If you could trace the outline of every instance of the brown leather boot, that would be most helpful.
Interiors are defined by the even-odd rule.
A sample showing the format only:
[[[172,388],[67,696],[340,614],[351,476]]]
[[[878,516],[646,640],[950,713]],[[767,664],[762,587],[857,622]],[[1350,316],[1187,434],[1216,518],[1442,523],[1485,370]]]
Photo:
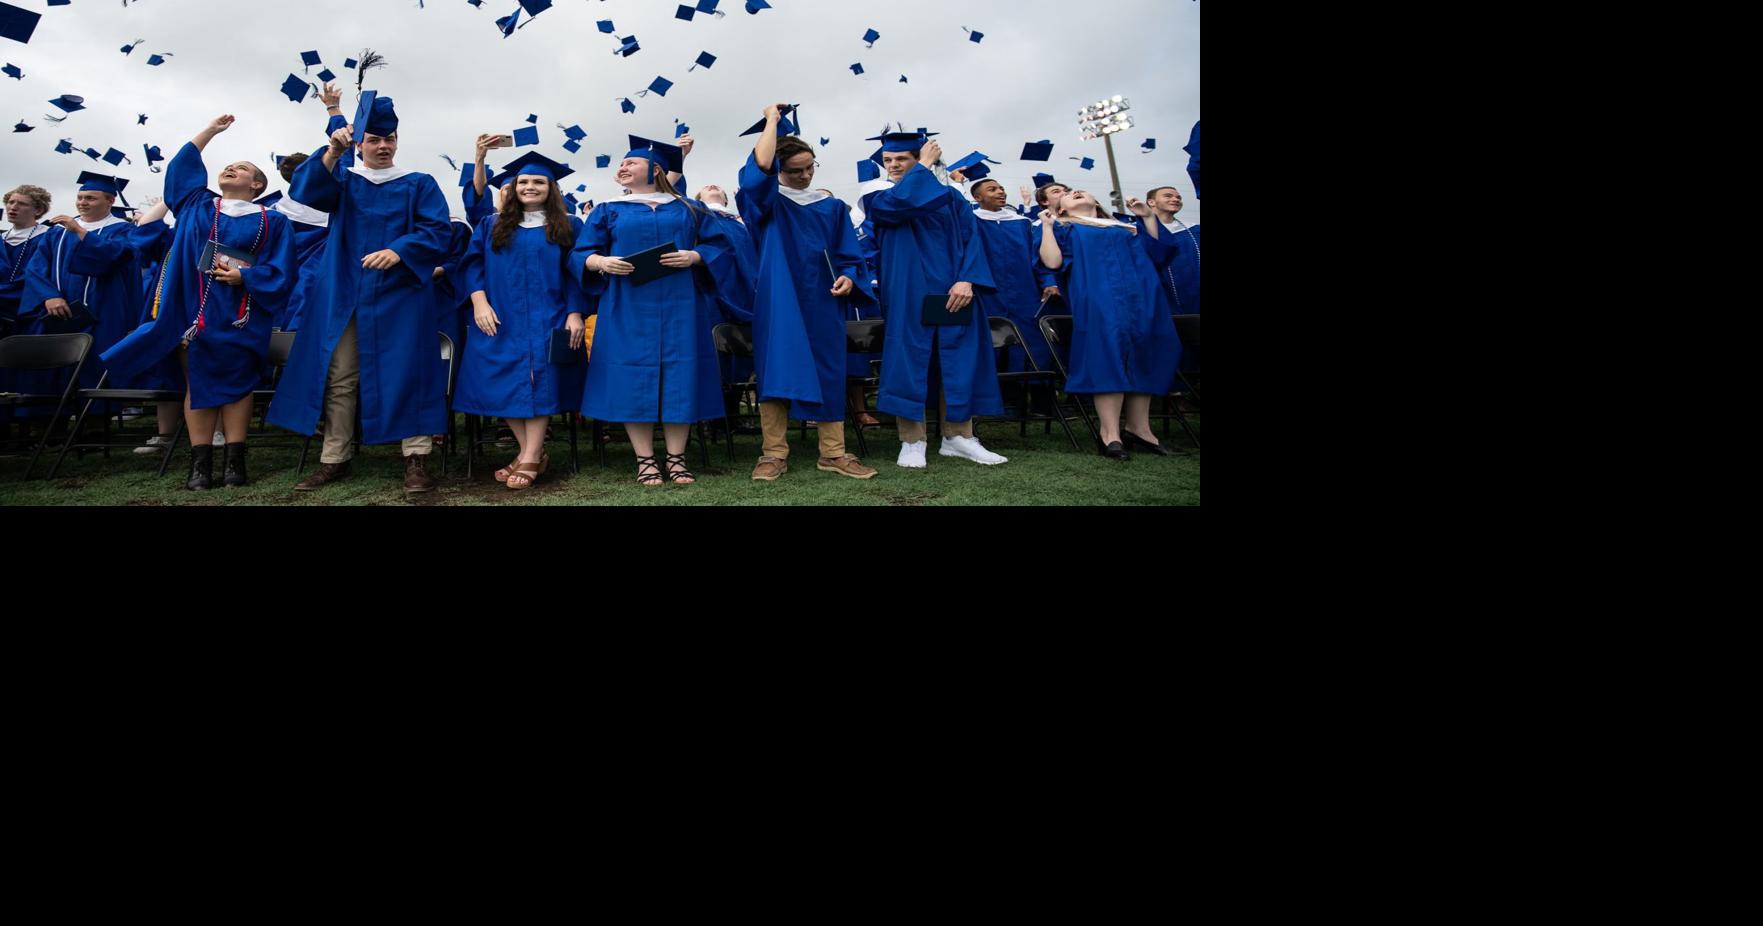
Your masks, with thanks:
[[[323,464],[313,473],[298,483],[295,487],[295,491],[314,491],[324,486],[347,478],[350,474],[350,461],[334,464]]]
[[[432,491],[435,487],[435,480],[426,471],[427,454],[413,454],[405,457],[404,488],[407,494],[415,494]]]

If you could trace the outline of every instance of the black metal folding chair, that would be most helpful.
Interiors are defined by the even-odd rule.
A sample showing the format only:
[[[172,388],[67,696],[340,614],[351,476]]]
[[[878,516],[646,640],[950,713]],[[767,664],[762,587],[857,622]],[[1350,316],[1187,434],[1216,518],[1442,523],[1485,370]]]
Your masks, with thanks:
[[[28,479],[48,443],[50,436],[58,425],[65,426],[67,412],[75,400],[81,371],[94,342],[93,337],[87,333],[44,335],[17,335],[0,340],[0,369],[19,371],[40,371],[71,370],[71,375],[60,395],[24,393],[0,394],[0,405],[16,408],[54,406],[54,413],[45,421],[43,434],[37,442],[22,479]],[[66,440],[72,441],[75,433],[69,432]]]
[[[1050,423],[1055,420],[1060,423],[1074,450],[1081,450],[1068,424],[1066,416],[1055,392],[1063,380],[1062,374],[1041,369],[1027,349],[1020,331],[1011,319],[999,316],[988,318],[994,351],[1005,351],[1012,348],[1020,349],[1029,369],[1021,371],[1001,371],[997,373],[1000,384],[1019,384],[1023,386],[1019,418],[1021,436],[1026,437],[1028,423],[1032,420]],[[1044,385],[1051,393],[1055,415],[1030,414],[1030,386]]]

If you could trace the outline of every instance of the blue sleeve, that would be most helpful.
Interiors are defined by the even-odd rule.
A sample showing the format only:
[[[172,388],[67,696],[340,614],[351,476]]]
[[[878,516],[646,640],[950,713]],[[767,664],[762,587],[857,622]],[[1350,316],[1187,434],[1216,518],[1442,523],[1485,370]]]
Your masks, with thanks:
[[[49,233],[39,238],[39,245],[30,256],[26,267],[25,284],[18,308],[19,317],[39,311],[48,300],[54,298],[67,298],[67,294],[56,284],[60,275],[56,265],[57,253],[66,247],[66,240],[70,235],[64,228],[58,226]]]
[[[70,248],[67,271],[86,276],[104,276],[133,266],[138,258],[129,229],[120,227],[116,232],[105,234],[101,232],[90,232],[82,239],[68,243]]]
[[[329,116],[325,131],[325,135],[327,139],[339,129],[348,126],[347,119],[341,115]]]
[[[172,230],[162,219],[136,226],[128,234],[137,253],[144,259],[154,261],[162,261],[169,248],[172,238]]]
[[[843,202],[837,202],[843,213],[835,219],[839,230],[833,245],[833,256],[840,273],[853,281],[854,287],[852,294],[846,298],[856,301],[877,302],[862,243],[858,240],[855,228],[848,219],[848,209]]]
[[[751,275],[740,268],[757,266],[750,243],[746,238],[732,235],[726,230],[723,221],[714,218],[706,211],[687,208],[698,225],[698,238],[696,249],[703,260],[696,271],[701,286],[707,283],[715,293],[723,316],[740,321],[751,320],[754,294]]]
[[[570,256],[569,269],[572,277],[579,282],[584,293],[590,296],[597,296],[605,292],[608,284],[605,275],[588,271],[585,265],[587,258],[592,255],[608,256],[610,245],[610,218],[615,209],[609,204],[602,204],[593,210],[583,223]]]
[[[185,214],[197,202],[213,198],[206,188],[207,174],[200,150],[192,143],[186,142],[168,164],[165,175],[164,199],[171,213],[180,219],[186,218]]]
[[[1137,222],[1136,236],[1153,265],[1159,268],[1165,267],[1180,253],[1180,247],[1175,237],[1159,226],[1156,230],[1155,235],[1146,228],[1142,222]]]
[[[565,265],[565,286],[567,313],[580,314],[585,317],[594,313],[595,308],[584,289],[579,285],[568,285],[574,278],[569,272],[569,265],[573,263],[573,248],[564,246],[561,250],[561,259]],[[578,238],[584,221],[573,215],[570,219],[571,226]]]
[[[912,168],[891,188],[873,193],[866,208],[867,219],[881,226],[899,225],[933,214],[946,207],[945,192],[949,189],[938,182],[934,173],[919,163]]]
[[[442,264],[451,242],[450,217],[447,205],[436,181],[429,175],[418,175],[419,185],[413,229],[407,234],[392,241],[385,247],[399,255],[402,267],[418,281],[419,286],[426,287],[432,283],[434,269]]]
[[[969,209],[958,206],[955,210],[957,243],[962,252],[957,278],[957,282],[967,282],[976,287],[990,289],[997,288],[992,274],[978,226],[978,220]]]
[[[462,298],[468,298],[480,291],[487,293],[487,260],[492,241],[495,218],[482,218],[476,224],[460,268],[461,279],[460,294]]]
[[[268,239],[260,260],[251,267],[240,271],[242,286],[255,300],[268,308],[272,317],[280,316],[284,311],[298,273],[294,258],[294,238],[292,224],[285,216],[273,212],[268,215]]]
[[[747,160],[739,174],[738,209],[744,218],[751,222],[758,222],[768,218],[776,202],[779,182],[776,161],[772,166],[772,170],[768,173],[760,168],[750,151]]]
[[[317,210],[328,213],[336,212],[341,203],[342,186],[340,161],[336,172],[324,169],[322,153],[318,156],[313,157],[302,163],[296,170],[288,195],[296,201]]]

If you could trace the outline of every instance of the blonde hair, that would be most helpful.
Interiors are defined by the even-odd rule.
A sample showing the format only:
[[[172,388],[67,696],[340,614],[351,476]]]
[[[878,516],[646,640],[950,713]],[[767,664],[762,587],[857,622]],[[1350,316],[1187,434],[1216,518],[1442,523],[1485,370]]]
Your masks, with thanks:
[[[17,187],[6,194],[5,200],[9,201],[14,195],[23,195],[29,199],[33,207],[37,209],[39,219],[48,214],[52,202],[52,198],[48,191],[38,186],[25,184]]]

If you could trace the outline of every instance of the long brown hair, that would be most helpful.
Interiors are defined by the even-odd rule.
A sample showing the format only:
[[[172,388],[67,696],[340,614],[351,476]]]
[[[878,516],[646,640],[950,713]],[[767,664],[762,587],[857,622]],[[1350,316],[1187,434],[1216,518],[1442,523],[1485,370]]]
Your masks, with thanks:
[[[516,189],[518,177],[509,181],[503,188],[502,202],[492,234],[492,248],[498,251],[504,250],[512,240],[515,231],[520,227],[525,211]],[[557,183],[547,178],[548,194],[543,206],[546,217],[546,238],[549,243],[560,246],[572,246],[575,238]]]
[[[700,221],[708,213],[684,195],[675,187],[667,176],[668,172],[665,166],[651,161],[654,165],[654,182],[657,192],[672,196],[688,209],[689,213],[694,217],[694,222]]]

